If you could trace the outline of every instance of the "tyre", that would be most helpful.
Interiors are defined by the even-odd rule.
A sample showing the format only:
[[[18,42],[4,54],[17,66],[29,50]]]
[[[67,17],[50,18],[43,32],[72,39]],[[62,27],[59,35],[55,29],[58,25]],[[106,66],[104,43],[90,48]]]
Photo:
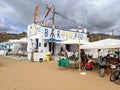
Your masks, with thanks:
[[[118,71],[117,70],[114,74],[115,76],[115,83],[119,85],[120,85],[120,72]]]
[[[115,77],[114,73],[116,72],[113,72],[110,76],[110,81],[115,81]]]
[[[120,79],[116,80],[115,81],[116,84],[120,85]]]

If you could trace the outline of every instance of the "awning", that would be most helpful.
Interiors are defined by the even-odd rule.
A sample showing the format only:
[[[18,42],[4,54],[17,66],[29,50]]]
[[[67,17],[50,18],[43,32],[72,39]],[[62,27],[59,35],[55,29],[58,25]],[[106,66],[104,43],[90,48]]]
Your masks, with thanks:
[[[82,44],[80,45],[85,44],[89,44],[89,42],[84,40],[74,39],[68,39],[70,40],[61,41],[63,42],[58,42],[58,44]]]
[[[48,42],[52,42],[52,41],[56,43],[57,42],[61,42],[63,40],[59,40],[53,39],[54,40],[50,39],[46,39],[44,40]]]
[[[9,43],[18,44],[27,44],[28,42],[28,40],[20,40],[22,39],[18,40],[17,39],[13,40],[9,40],[8,42],[5,43]]]

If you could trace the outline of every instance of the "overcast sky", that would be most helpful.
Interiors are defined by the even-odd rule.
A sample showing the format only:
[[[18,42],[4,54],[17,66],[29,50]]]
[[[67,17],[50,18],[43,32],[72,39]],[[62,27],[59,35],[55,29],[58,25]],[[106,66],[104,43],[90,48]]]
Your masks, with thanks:
[[[19,33],[25,31],[26,33],[27,29],[27,25],[33,23],[34,11],[37,4],[39,6],[39,10],[38,17],[37,21],[42,21],[44,17],[46,12],[47,12],[46,5],[47,4],[50,6],[54,5],[55,7],[55,11],[59,13],[65,17],[65,18],[62,17],[58,15],[55,15],[55,23],[58,27],[62,29],[65,28],[65,29],[70,28],[76,28],[80,26],[87,28],[88,32],[93,33],[107,33],[112,34],[112,30],[113,30],[113,34],[118,35],[120,35],[120,0],[1,0],[0,5],[0,32],[5,30],[6,31],[10,33]],[[51,20],[47,20],[53,15],[49,14],[50,15],[46,18],[47,22],[51,22]]]

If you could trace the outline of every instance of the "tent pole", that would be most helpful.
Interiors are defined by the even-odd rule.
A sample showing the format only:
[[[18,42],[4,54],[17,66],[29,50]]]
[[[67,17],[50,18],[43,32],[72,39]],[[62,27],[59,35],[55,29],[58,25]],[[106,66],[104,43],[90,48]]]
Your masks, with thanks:
[[[79,38],[78,36],[79,40],[78,48],[78,52],[79,64],[79,72],[80,70],[80,62],[81,64],[80,55],[80,31],[79,34]]]
[[[79,40],[78,51],[79,63],[79,71],[80,69],[80,38]]]
[[[120,64],[120,61],[119,56],[120,58],[119,53],[119,48],[118,50],[118,61]]]

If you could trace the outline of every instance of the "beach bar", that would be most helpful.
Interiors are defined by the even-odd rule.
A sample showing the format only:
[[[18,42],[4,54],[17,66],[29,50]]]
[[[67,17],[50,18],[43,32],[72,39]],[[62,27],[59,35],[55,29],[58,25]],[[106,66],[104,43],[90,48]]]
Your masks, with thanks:
[[[67,44],[58,44],[58,42],[60,42],[71,39],[78,39],[79,37],[78,29],[69,29],[65,30],[57,29],[54,30],[54,36],[52,40],[52,28],[47,26],[42,26],[38,24],[30,24],[32,25],[28,25],[28,29],[27,33],[28,39],[28,45],[27,49],[28,53],[28,59],[31,60],[31,57],[34,61],[38,61],[42,59],[42,60],[46,60],[46,55],[52,54],[51,53],[51,42],[53,42],[53,55],[58,55],[61,49],[62,46],[63,48],[68,50],[73,51],[72,49],[76,48],[76,46],[75,45]],[[87,30],[85,29],[86,30],[81,30],[80,35],[80,40],[88,41],[87,34]]]

